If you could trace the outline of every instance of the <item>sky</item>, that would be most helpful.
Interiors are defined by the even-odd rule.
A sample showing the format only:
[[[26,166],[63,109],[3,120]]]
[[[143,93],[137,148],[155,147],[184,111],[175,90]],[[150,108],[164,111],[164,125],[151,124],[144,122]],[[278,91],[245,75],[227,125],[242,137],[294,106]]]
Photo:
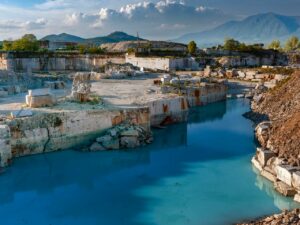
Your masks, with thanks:
[[[197,32],[212,28],[225,22],[232,20],[240,20],[250,15],[262,13],[272,12],[285,15],[296,16],[300,16],[300,0],[144,0],[33,0],[0,0],[0,40],[7,39],[16,39],[27,33],[34,33],[39,39],[49,34],[69,33],[86,38],[90,37],[103,36],[115,31],[123,31],[134,35],[138,32],[141,37],[156,40],[167,40],[175,38],[187,33]]]

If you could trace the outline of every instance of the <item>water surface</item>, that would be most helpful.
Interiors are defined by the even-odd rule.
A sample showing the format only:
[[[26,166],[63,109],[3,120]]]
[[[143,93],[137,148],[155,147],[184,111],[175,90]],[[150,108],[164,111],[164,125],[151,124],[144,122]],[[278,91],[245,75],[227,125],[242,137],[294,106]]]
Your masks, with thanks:
[[[288,209],[298,206],[291,199],[282,197],[276,193],[270,183],[256,174],[251,165],[250,160],[255,151],[255,144],[251,122],[243,118],[242,114],[250,108],[247,100],[231,100],[227,102],[217,103],[204,107],[192,109],[188,123],[171,126],[164,130],[155,130],[155,141],[152,145],[133,151],[120,151],[89,153],[66,151],[17,159],[12,167],[8,168],[0,177],[0,212],[1,224],[6,225],[189,225],[209,225],[230,224],[243,220],[278,212],[282,209]]]

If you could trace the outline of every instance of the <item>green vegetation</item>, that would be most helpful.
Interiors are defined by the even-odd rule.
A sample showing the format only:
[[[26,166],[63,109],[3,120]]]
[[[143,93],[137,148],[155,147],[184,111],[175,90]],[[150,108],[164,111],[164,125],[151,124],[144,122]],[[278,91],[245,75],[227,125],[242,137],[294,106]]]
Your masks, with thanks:
[[[99,47],[84,45],[81,45],[77,46],[77,51],[78,49],[81,54],[87,54],[85,53],[92,54],[100,54],[104,53],[104,50]]]
[[[286,41],[285,48],[286,51],[293,51],[299,49],[300,49],[300,42],[298,37],[294,36],[291,37]]]
[[[3,50],[6,51],[38,51],[39,49],[39,43],[35,35],[31,34],[26,34],[21,38],[17,40],[13,41],[6,41],[8,40],[3,41]]]
[[[135,53],[135,49],[133,48],[128,48],[127,51],[128,54],[132,54]]]
[[[263,48],[263,44],[256,44],[248,45],[244,43],[242,43],[234,39],[230,38],[229,39],[225,39],[224,44],[222,48],[225,50],[234,51],[251,52],[256,52],[254,51],[262,50]]]
[[[268,45],[268,49],[279,50],[283,49],[281,47],[281,42],[278,40],[274,40]]]
[[[195,41],[190,41],[188,45],[188,52],[193,55],[194,54],[195,54],[197,49],[197,45]]]

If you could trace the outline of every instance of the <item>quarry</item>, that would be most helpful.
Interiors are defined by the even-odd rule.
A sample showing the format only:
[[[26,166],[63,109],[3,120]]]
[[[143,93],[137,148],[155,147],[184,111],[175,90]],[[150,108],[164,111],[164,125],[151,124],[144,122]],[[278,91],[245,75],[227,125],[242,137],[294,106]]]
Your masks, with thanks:
[[[170,57],[154,55],[141,50],[137,56],[126,53],[114,52],[98,55],[62,53],[31,53],[19,52],[1,53],[0,62],[1,75],[0,98],[1,133],[0,164],[3,167],[10,165],[13,159],[17,157],[61,150],[71,148],[83,149],[88,151],[132,148],[152,142],[151,127],[161,128],[172,123],[186,122],[189,109],[193,107],[201,106],[220,101],[224,101],[228,98],[252,98],[257,91],[275,87],[277,83],[289,77],[289,69],[279,69],[286,63],[284,56],[280,57],[271,55],[267,57],[269,61],[264,58],[250,62],[230,62],[236,69],[227,67],[226,62],[222,68],[216,69],[214,65],[215,61],[205,66],[191,57]],[[215,60],[224,61],[224,52],[213,52],[212,57],[219,56]],[[184,46],[168,45],[174,51],[181,51]],[[264,64],[262,68],[240,67],[246,64],[260,66]],[[236,57],[249,57],[247,54]],[[280,67],[274,67],[274,63]]]
[[[169,44],[153,41],[154,51],[149,51],[146,46],[141,47],[139,42],[107,45],[107,53],[97,54],[86,54],[67,52],[0,52],[0,172],[5,172],[17,158],[53,152],[64,152],[69,149],[88,154],[96,152],[121,151],[137,151],[156,144],[155,133],[174,124],[187,124],[191,119],[190,114],[195,110],[214,103],[234,104],[235,99],[245,100],[247,106],[251,100],[252,111],[244,116],[252,119],[256,126],[255,132],[258,142],[257,151],[252,161],[255,172],[273,183],[276,190],[282,195],[292,197],[296,202],[300,202],[300,166],[296,148],[292,146],[295,154],[291,158],[283,150],[289,143],[277,142],[279,136],[273,137],[270,132],[274,129],[280,129],[279,118],[269,118],[267,113],[260,111],[260,104],[272,102],[272,98],[265,98],[266,93],[273,93],[288,82],[298,83],[295,73],[298,66],[297,62],[289,59],[287,55],[278,52],[266,51],[261,54],[238,53],[234,51],[214,50],[210,49],[198,50],[197,57],[182,52],[187,50],[184,45]],[[212,111],[202,117],[220,118],[225,106],[221,106],[220,112]],[[140,47],[134,54],[127,51],[131,46]],[[156,52],[160,45],[170,49]],[[284,108],[288,109],[293,103],[287,103]],[[294,98],[298,102],[298,94]],[[293,139],[298,139],[290,133]],[[287,113],[283,110],[282,116]]]

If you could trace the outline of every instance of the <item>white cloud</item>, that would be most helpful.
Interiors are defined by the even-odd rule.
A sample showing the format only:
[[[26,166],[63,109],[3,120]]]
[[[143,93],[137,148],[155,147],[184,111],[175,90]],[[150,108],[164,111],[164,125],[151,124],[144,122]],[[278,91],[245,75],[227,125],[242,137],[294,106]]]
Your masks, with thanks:
[[[133,4],[128,4],[117,9],[113,9],[101,8],[98,14],[75,14],[73,13],[67,16],[66,20],[68,25],[80,24],[84,24],[90,28],[100,28],[107,33],[117,30],[122,30],[133,34],[138,31],[143,35],[152,39],[169,38],[175,37],[184,33],[200,31],[205,29],[222,23],[232,17],[230,17],[219,10],[202,6],[190,6],[181,1],[164,0],[156,3],[146,2],[141,2]],[[72,23],[69,21],[75,21]]]
[[[26,9],[7,5],[0,3],[0,39],[11,37],[17,38],[21,36],[25,33],[34,33],[41,37],[53,33],[61,33],[65,32],[86,37],[90,37],[104,35],[114,31],[119,30],[132,34],[139,32],[143,38],[160,39],[168,39],[179,36],[185,33],[200,31],[222,23],[232,18],[219,10],[199,5],[195,6],[191,6],[182,0],[156,0],[143,1],[135,0],[118,1],[114,0],[45,0],[45,2]],[[105,5],[115,5],[117,4],[121,7],[114,8],[102,7]],[[119,5],[123,2],[136,2],[132,4]],[[8,18],[14,18],[13,21]]]

